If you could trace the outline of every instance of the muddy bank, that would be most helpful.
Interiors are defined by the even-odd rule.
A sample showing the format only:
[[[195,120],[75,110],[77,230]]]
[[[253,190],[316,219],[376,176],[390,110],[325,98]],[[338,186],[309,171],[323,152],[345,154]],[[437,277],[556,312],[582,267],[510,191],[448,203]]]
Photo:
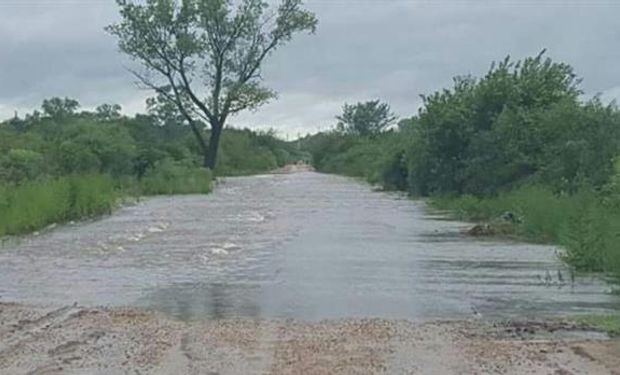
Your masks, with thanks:
[[[348,319],[314,322],[251,320],[213,320],[189,323],[172,320],[158,314],[134,309],[65,307],[58,309],[40,308],[14,304],[1,304],[0,309],[0,374],[317,374],[464,374],[618,374],[620,367],[620,341],[607,340],[585,334],[555,335],[559,328],[570,329],[577,333],[582,328],[552,324],[495,324],[471,321],[414,323],[402,320],[368,319]]]

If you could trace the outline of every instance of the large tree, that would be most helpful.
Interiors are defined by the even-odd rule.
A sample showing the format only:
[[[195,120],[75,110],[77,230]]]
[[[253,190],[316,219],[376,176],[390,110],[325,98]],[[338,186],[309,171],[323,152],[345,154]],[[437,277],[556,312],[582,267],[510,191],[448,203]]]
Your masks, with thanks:
[[[46,99],[44,100],[41,107],[45,116],[49,117],[56,120],[60,120],[65,119],[75,113],[79,109],[80,105],[78,101],[73,99],[67,98],[52,97],[54,98]]]
[[[122,20],[106,29],[118,38],[120,49],[141,64],[144,69],[133,72],[141,84],[153,90],[175,106],[192,129],[203,152],[205,167],[214,170],[221,133],[228,117],[246,109],[254,109],[274,97],[275,93],[261,84],[261,66],[265,58],[280,46],[291,40],[293,34],[305,31],[314,32],[317,22],[315,15],[303,8],[302,0],[284,0],[276,7],[270,6],[267,1],[258,0],[149,0],[138,2],[126,0],[117,0]],[[210,124],[210,137],[207,145],[203,124]]]
[[[387,103],[382,103],[377,99],[372,101],[362,102],[352,105],[347,103],[343,107],[343,113],[335,118],[338,120],[337,129],[345,133],[354,134],[364,136],[374,136],[380,133],[396,122],[397,117],[391,112],[390,107]]]

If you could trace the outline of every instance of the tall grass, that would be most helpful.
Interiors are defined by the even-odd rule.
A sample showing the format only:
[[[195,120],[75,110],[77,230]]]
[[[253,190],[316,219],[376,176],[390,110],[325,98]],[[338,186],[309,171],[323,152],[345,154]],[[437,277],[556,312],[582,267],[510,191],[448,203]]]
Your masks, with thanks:
[[[611,315],[590,315],[578,317],[577,320],[578,322],[606,332],[613,337],[620,337],[620,314],[613,314]]]
[[[140,180],[128,179],[121,181],[106,175],[95,174],[91,175],[79,175],[32,181],[16,186],[0,186],[0,236],[24,234],[38,230],[54,223],[60,223],[110,213],[119,200],[126,195],[146,195],[208,193],[212,188],[212,180],[210,172],[204,169],[192,168],[169,163],[165,163],[150,171]]]
[[[434,207],[451,211],[457,219],[488,222],[492,225],[506,225],[501,216],[507,212],[512,213],[516,219],[510,227],[510,233],[533,242],[560,244],[565,250],[565,260],[579,270],[607,272],[620,275],[620,211],[606,204],[594,193],[587,190],[568,196],[562,196],[555,194],[548,188],[537,186],[525,186],[518,189],[490,198],[478,198],[470,196],[448,197],[436,197],[430,200]]]
[[[33,181],[17,186],[6,186],[0,187],[0,236],[27,233],[44,227],[50,224],[106,213],[111,211],[118,197],[112,177],[105,175],[86,175],[82,176],[71,176],[39,181]]]
[[[148,171],[138,183],[139,192],[143,195],[191,194],[206,194],[212,191],[212,175],[210,171],[205,169],[187,166],[169,161],[165,161],[154,168]]]

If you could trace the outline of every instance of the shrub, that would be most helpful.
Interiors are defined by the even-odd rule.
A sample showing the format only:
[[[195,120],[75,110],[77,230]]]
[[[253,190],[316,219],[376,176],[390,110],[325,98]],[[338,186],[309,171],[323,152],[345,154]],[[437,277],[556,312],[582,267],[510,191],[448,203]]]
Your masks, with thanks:
[[[46,172],[46,165],[42,154],[28,149],[11,149],[8,153],[5,158],[0,159],[0,180],[13,184],[18,184],[28,180],[40,176]]]
[[[211,172],[206,169],[189,166],[181,163],[168,160],[161,161],[153,168],[147,171],[139,182],[140,190],[141,194],[150,195],[175,194],[204,194],[209,193],[212,189],[212,177]]]
[[[586,188],[572,195],[555,195],[550,188],[538,186],[524,186],[513,191],[501,194],[493,198],[479,198],[471,196],[435,197],[430,200],[434,207],[451,211],[455,217],[466,220],[487,221],[493,223],[505,212],[512,212],[517,217],[511,232],[531,241],[547,243],[557,243],[565,248],[564,259],[577,269],[587,271],[602,271],[620,275],[620,212],[613,207],[604,204],[597,194]]]
[[[0,236],[27,233],[44,227],[50,224],[90,216],[98,215],[110,212],[116,201],[117,196],[115,192],[112,178],[105,175],[85,175],[33,181],[17,186],[6,186],[0,187]]]
[[[119,195],[115,188],[115,184],[113,179],[106,175],[86,175],[84,176],[73,176],[68,178],[70,189],[70,205],[71,209],[68,215],[69,218],[74,219],[99,215],[105,213],[110,213]]]

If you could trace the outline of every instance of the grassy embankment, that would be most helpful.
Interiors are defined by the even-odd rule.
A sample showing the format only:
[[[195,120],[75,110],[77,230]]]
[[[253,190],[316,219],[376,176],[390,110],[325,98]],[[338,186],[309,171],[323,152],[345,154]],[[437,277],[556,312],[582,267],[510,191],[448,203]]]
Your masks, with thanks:
[[[494,197],[478,198],[471,196],[445,197],[434,197],[430,199],[431,205],[438,209],[447,210],[457,219],[484,223],[488,225],[492,234],[513,236],[533,242],[557,244],[565,248],[564,259],[577,270],[616,273],[620,272],[620,251],[618,251],[618,241],[620,234],[620,213],[615,206],[607,204],[594,193],[585,191],[570,195],[562,196],[555,194],[548,188],[537,186],[525,186]],[[512,213],[515,220],[506,220],[501,217],[506,213]]]
[[[207,170],[195,168],[193,169],[168,166],[150,171],[141,180],[127,178],[121,181],[104,174],[97,174],[66,176],[29,181],[17,186],[0,186],[0,236],[24,234],[38,230],[54,223],[61,223],[111,213],[114,208],[121,204],[124,198],[143,195],[209,193],[212,188],[212,176]]]
[[[616,337],[620,337],[620,313],[615,315],[594,315],[579,317],[576,320],[580,323],[584,324],[598,330],[606,332],[611,336]]]

